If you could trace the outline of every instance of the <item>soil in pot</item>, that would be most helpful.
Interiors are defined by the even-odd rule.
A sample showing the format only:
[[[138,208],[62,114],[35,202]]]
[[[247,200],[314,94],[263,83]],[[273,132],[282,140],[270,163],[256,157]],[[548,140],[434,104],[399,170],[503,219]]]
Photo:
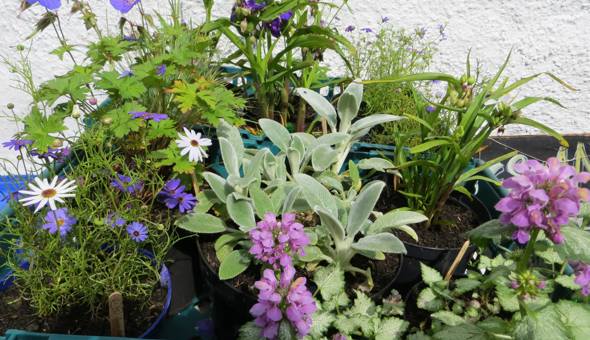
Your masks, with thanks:
[[[351,264],[356,267],[364,270],[370,268],[374,286],[373,287],[369,294],[373,299],[378,300],[388,295],[390,289],[398,275],[401,267],[401,256],[398,254],[385,254],[385,260],[372,260],[359,254],[352,259]],[[351,298],[355,296],[354,290],[363,290],[363,287],[366,283],[366,276],[359,274],[346,273],[347,293]]]
[[[420,246],[438,248],[458,248],[462,246],[466,239],[462,235],[478,226],[483,222],[476,212],[470,208],[468,203],[462,204],[464,198],[452,196],[447,202],[440,212],[439,217],[432,225],[428,226],[424,223],[411,225],[419,236],[418,243],[404,232],[396,231],[396,235],[403,241],[412,244],[416,244]],[[394,209],[407,206],[405,197],[401,194],[393,190],[393,184],[387,186],[387,188],[377,204],[377,210],[383,212],[387,212]]]
[[[0,334],[4,334],[9,329],[17,329],[31,332],[86,335],[110,336],[110,327],[108,319],[108,310],[102,315],[96,318],[89,315],[87,307],[79,306],[73,308],[68,314],[57,317],[41,318],[34,314],[34,310],[27,300],[21,299],[19,291],[17,286],[13,285],[0,294]],[[124,301],[124,307],[126,326],[126,337],[139,337],[152,325],[162,311],[166,296],[166,289],[159,288],[154,290],[148,304],[129,301]]]

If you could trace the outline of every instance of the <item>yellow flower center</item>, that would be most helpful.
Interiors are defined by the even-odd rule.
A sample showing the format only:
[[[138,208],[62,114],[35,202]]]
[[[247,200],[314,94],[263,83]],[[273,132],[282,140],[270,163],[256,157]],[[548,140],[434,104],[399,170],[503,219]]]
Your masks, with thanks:
[[[197,147],[199,146],[199,142],[196,140],[191,140],[190,144],[192,145],[190,146]]]
[[[57,191],[55,189],[51,188],[49,189],[44,190],[41,192],[41,196],[44,198],[52,198],[56,196],[57,195]]]
[[[57,219],[56,223],[58,227],[60,227],[64,225],[65,224],[65,220],[60,218],[61,219]]]

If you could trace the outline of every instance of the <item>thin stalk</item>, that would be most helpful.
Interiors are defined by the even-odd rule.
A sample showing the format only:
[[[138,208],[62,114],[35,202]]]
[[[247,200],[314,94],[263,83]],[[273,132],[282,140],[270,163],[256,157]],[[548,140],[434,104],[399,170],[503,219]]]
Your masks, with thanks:
[[[535,228],[532,232],[531,237],[526,247],[524,252],[517,265],[517,272],[521,272],[525,271],[528,265],[529,261],[534,249],[534,246],[540,230]]]

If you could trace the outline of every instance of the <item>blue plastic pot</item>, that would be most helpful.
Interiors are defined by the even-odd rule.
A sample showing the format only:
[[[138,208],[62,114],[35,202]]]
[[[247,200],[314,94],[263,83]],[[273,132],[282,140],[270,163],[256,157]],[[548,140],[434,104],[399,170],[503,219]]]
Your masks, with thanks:
[[[0,336],[0,340],[74,340],[86,340],[131,339],[129,338],[98,336],[74,335],[50,334],[29,332],[18,330],[8,330],[3,338]],[[172,283],[170,278],[167,283],[167,292],[165,302],[162,310],[154,322],[138,339],[145,339],[155,335],[158,328],[168,313],[172,299]],[[6,290],[13,285],[13,272],[9,270],[2,273],[0,273],[0,293]],[[28,264],[22,264],[23,268],[28,267]],[[166,265],[162,265],[162,269],[167,269]],[[142,252],[149,256],[148,252]]]

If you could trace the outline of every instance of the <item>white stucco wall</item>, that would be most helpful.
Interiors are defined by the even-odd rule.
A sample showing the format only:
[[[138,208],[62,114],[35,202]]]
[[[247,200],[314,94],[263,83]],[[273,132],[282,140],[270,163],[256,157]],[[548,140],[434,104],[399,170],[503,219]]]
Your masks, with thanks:
[[[462,74],[466,53],[471,47],[473,56],[481,61],[484,71],[492,72],[503,61],[509,50],[513,48],[512,61],[506,74],[516,78],[544,71],[553,72],[578,88],[579,92],[570,92],[545,78],[531,84],[522,94],[549,96],[557,97],[569,109],[564,109],[542,104],[530,108],[526,114],[547,124],[564,133],[590,132],[590,52],[590,2],[586,0],[489,0],[483,1],[449,0],[408,1],[394,0],[350,0],[351,14],[347,9],[340,14],[336,25],[343,28],[349,25],[376,28],[382,16],[390,16],[392,25],[407,28],[425,27],[431,32],[437,31],[437,24],[446,24],[447,39],[439,44],[440,51],[434,61],[433,70]],[[19,14],[19,0],[3,0],[0,9],[0,54],[11,60],[16,60],[17,54],[14,47],[20,43],[27,44],[26,37],[32,30],[34,24],[43,12],[40,7]],[[47,30],[33,39],[30,57],[36,80],[40,82],[65,71],[68,65],[48,53],[57,46],[52,30]],[[14,103],[18,114],[26,113],[29,99],[21,92],[11,87],[13,77],[5,65],[0,65],[0,111],[6,113],[6,104]],[[64,29],[68,37],[77,42],[85,41],[92,36],[85,32],[77,16],[70,16],[68,8],[62,8],[59,13],[64,19]],[[110,7],[107,0],[89,0],[99,15],[101,22],[115,30],[119,14]],[[204,16],[200,0],[186,0],[185,5],[185,14],[199,22]],[[17,129],[4,118],[0,119],[0,141],[8,140]],[[233,0],[216,0],[215,15],[226,15],[232,6]],[[168,0],[142,0],[148,11],[166,9]],[[509,129],[508,133],[535,133],[535,129],[517,128]],[[8,151],[0,147],[0,157],[11,156]]]

